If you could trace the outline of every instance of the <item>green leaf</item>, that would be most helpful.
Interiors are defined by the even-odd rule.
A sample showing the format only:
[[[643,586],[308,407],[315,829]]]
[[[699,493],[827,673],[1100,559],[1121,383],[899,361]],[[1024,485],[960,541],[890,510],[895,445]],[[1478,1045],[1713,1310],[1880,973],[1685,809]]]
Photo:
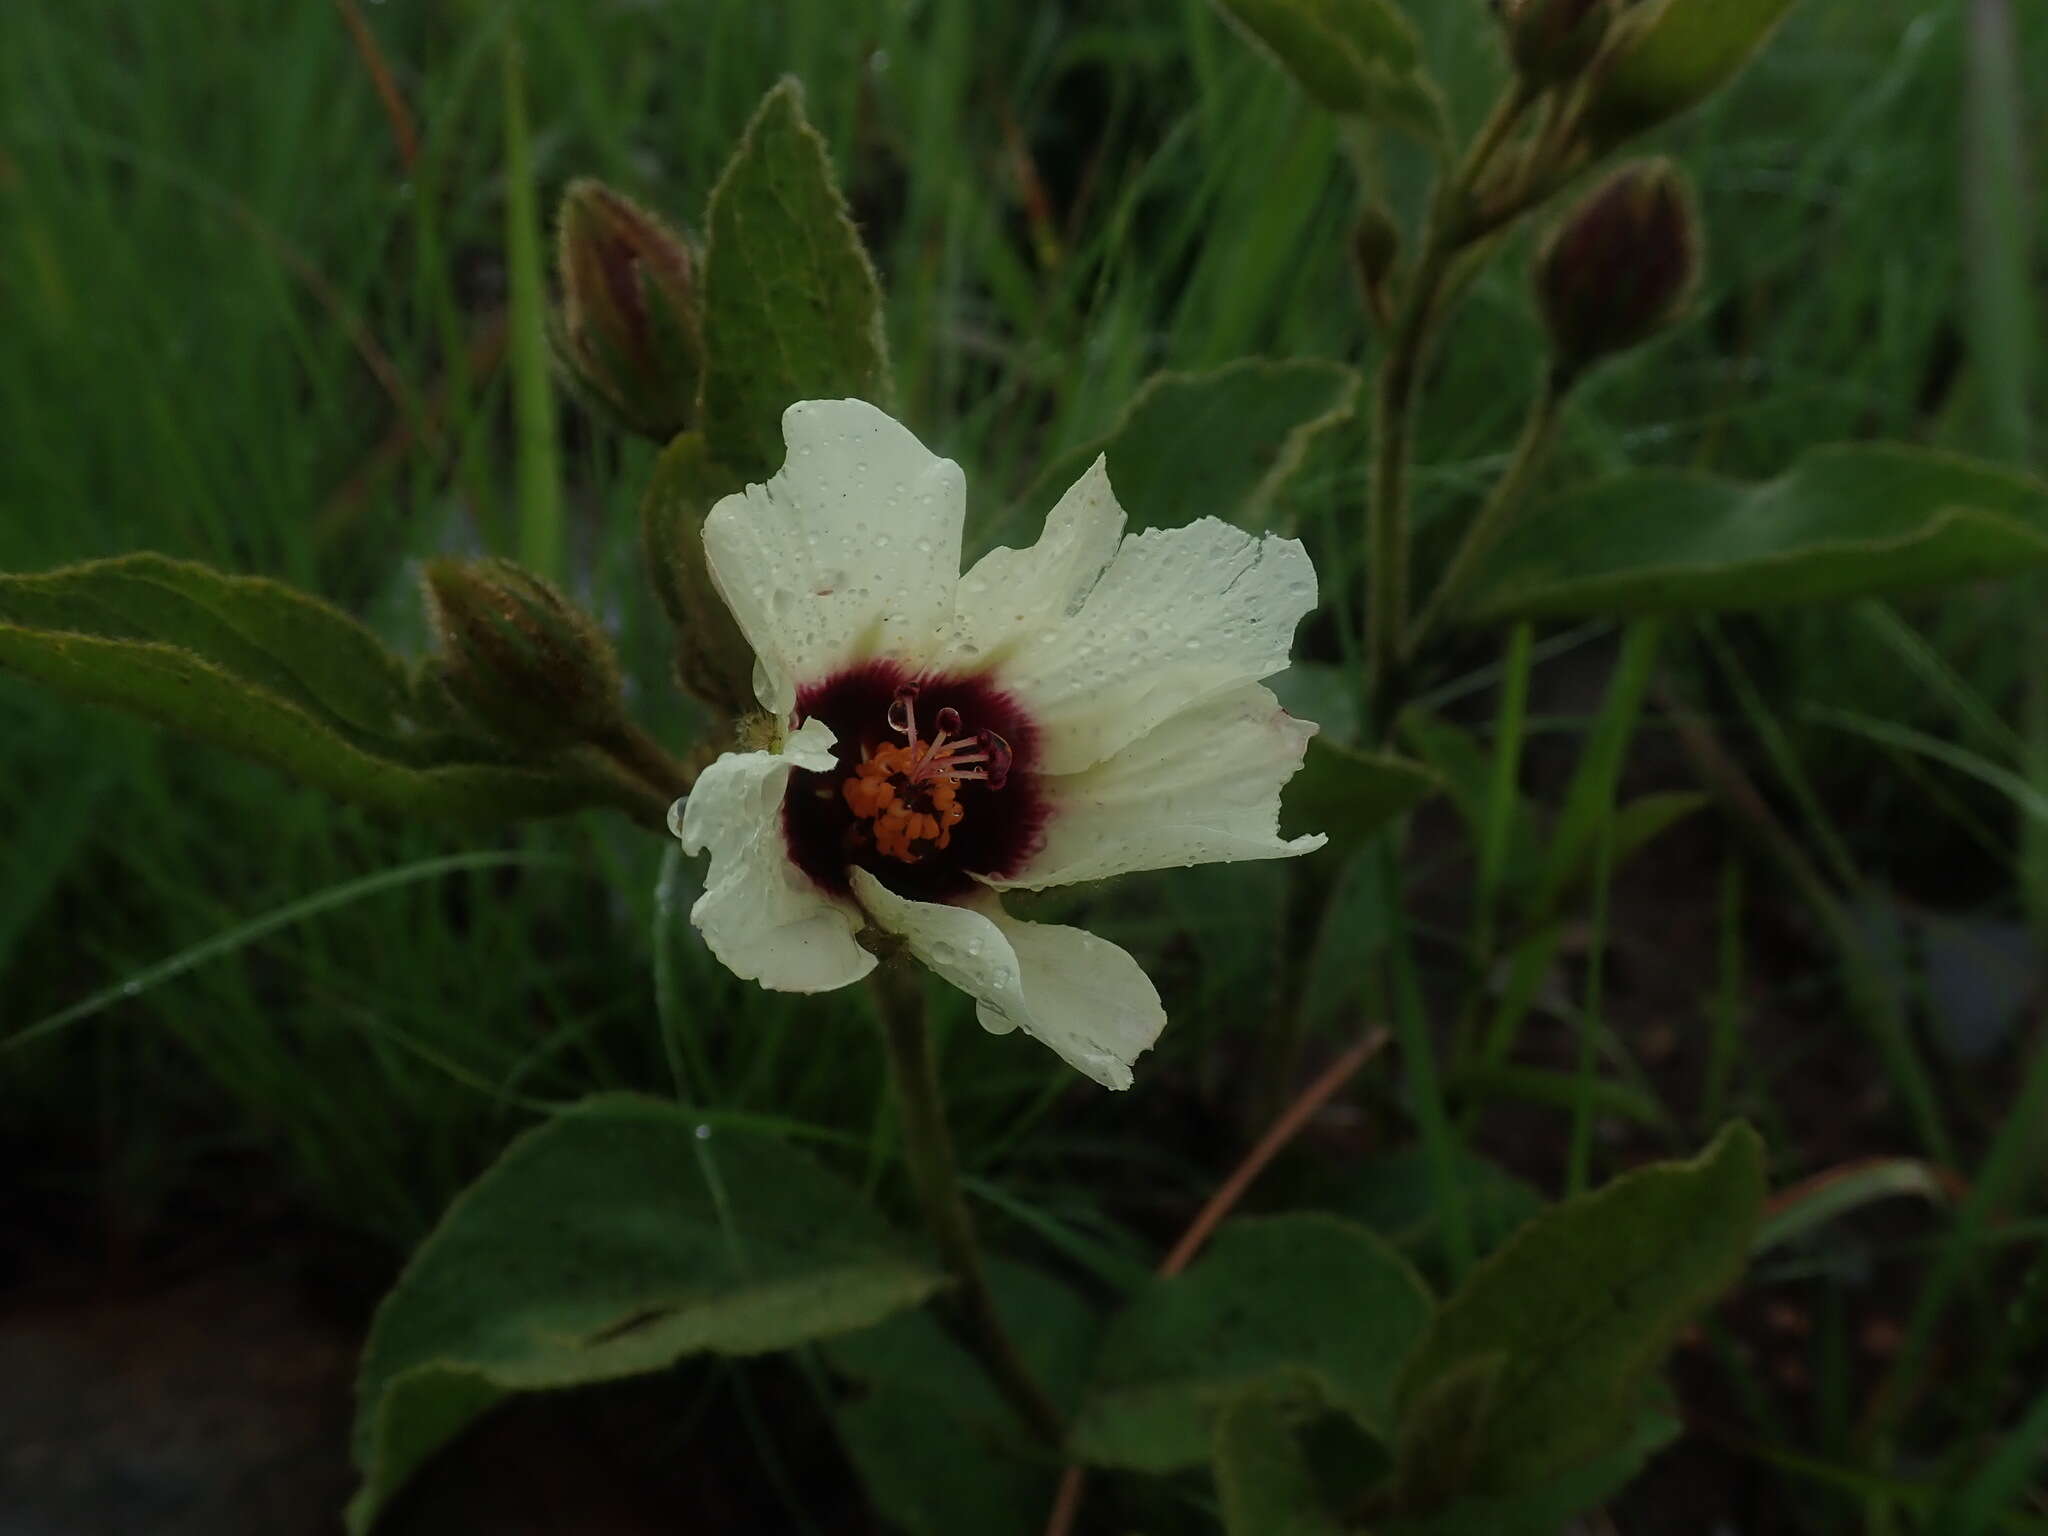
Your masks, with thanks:
[[[1390,0],[1217,0],[1224,12],[1275,60],[1318,105],[1338,114],[1363,116],[1397,127],[1435,145],[1442,143],[1446,132],[1444,111],[1437,89],[1420,73],[1421,51],[1415,28]]]
[[[1730,81],[1761,48],[1794,0],[1662,0],[1627,16],[1598,65],[1586,110],[1586,122],[1595,141],[1606,147],[1688,110]]]
[[[949,1336],[929,1310],[898,1314],[870,1328],[832,1340],[825,1352],[834,1367],[857,1381],[860,1390],[834,1410],[841,1437],[875,1509],[912,1536],[1037,1536],[1052,1498],[1057,1471],[1039,1448],[1023,1440],[1014,1413],[974,1359]],[[1057,1406],[1073,1402],[1100,1331],[1096,1314],[1073,1290],[1043,1273],[1001,1260],[990,1263],[990,1286],[1021,1354]]]
[[[1213,1415],[1228,1401],[1252,1390],[1277,1399],[1339,1408],[1371,1432],[1386,1431],[1400,1364],[1428,1324],[1430,1295],[1405,1259],[1365,1228],[1319,1212],[1231,1221],[1207,1253],[1182,1275],[1157,1281],[1110,1322],[1093,1382],[1072,1433],[1072,1448],[1084,1461],[1162,1472],[1199,1463],[1209,1453]]]
[[[140,553],[26,575],[0,575],[0,665],[78,699],[122,709],[268,764],[330,794],[392,814],[446,817],[484,824],[608,804],[659,822],[659,810],[597,757],[581,752],[514,760],[505,750],[452,730],[432,697],[411,687],[404,664],[353,618],[309,595],[267,578],[233,575],[150,553]]]
[[[784,460],[781,412],[799,400],[856,397],[886,406],[890,391],[880,292],[875,273],[836,184],[826,144],[804,117],[800,83],[786,77],[762,101],[710,198],[704,284],[706,366],[702,420],[712,453],[745,479],[766,479]]]
[[[1777,480],[1753,485],[1674,469],[1625,474],[1537,505],[1503,540],[1475,579],[1464,617],[1489,624],[1504,619],[1754,608],[1833,601],[1987,578],[2048,562],[2048,485],[2029,475],[1941,453],[1894,445],[1837,445],[1811,451]]]
[[[1610,1500],[1638,1475],[1646,1461],[1678,1436],[1680,1422],[1662,1407],[1649,1407],[1637,1416],[1634,1431],[1622,1447],[1565,1471],[1538,1490],[1498,1497],[1474,1496],[1456,1498],[1438,1513],[1418,1519],[1388,1522],[1375,1527],[1373,1536],[1554,1536],[1575,1517]]]
[[[387,746],[407,733],[408,682],[404,665],[355,619],[306,593],[267,578],[226,574],[202,565],[143,552],[36,573],[0,575],[0,623],[16,629],[60,632],[179,647],[264,691],[361,744]]]
[[[348,1514],[352,1533],[366,1532],[390,1496],[431,1454],[483,1411],[508,1393],[592,1383],[659,1370],[692,1353],[755,1354],[857,1329],[926,1298],[941,1277],[905,1251],[854,1189],[766,1133],[721,1127],[712,1137],[676,1105],[628,1095],[605,1095],[584,1102],[523,1136],[448,1211],[376,1313],[359,1376],[355,1452],[364,1482]]]
[[[1340,861],[1359,849],[1388,822],[1435,794],[1443,784],[1429,769],[1397,756],[1342,746],[1320,735],[1310,740],[1302,768],[1288,786],[1283,801],[1282,828],[1287,837],[1319,831],[1331,840],[1325,856]]]
[[[1762,1209],[1765,1156],[1760,1138],[1746,1125],[1730,1125],[1697,1160],[1646,1167],[1543,1213],[1474,1270],[1460,1291],[1447,1300],[1400,1377],[1405,1485],[1447,1491],[1442,1476],[1423,1476],[1419,1468],[1457,1466],[1459,1488],[1494,1497],[1539,1488],[1565,1470],[1615,1452],[1638,1427],[1647,1382],[1686,1323],[1717,1298],[1741,1271]],[[1479,1437],[1468,1453],[1447,1453],[1446,1445],[1474,1433]],[[1492,1378],[1491,1390],[1475,1394],[1476,1372]],[[1414,1431],[1428,1417],[1428,1434]]]
[[[1049,506],[1100,455],[1106,455],[1110,480],[1134,528],[1177,527],[1209,515],[1258,531],[1274,526],[1277,496],[1300,467],[1313,440],[1354,413],[1361,379],[1353,368],[1328,361],[1247,358],[1206,372],[1161,372],[1146,380],[1107,435],[1054,459],[1021,502],[1027,507]]]
[[[0,625],[0,665],[85,701],[118,707],[270,765],[337,797],[393,814],[441,817],[478,823],[560,814],[603,803],[645,816],[644,798],[594,763],[576,757],[543,768],[473,760],[423,767],[374,755],[297,707],[247,684],[185,650],[170,646]]]
[[[1401,1408],[1393,1491],[1397,1505],[1404,1509],[1432,1510],[1455,1500],[1469,1486],[1486,1447],[1486,1437],[1509,1359],[1504,1351],[1493,1350],[1467,1355],[1445,1368],[1405,1399]]]
[[[1254,1393],[1228,1403],[1217,1415],[1213,1456],[1226,1536],[1343,1536],[1343,1523],[1328,1509],[1309,1460],[1293,1431],[1271,1403]]]

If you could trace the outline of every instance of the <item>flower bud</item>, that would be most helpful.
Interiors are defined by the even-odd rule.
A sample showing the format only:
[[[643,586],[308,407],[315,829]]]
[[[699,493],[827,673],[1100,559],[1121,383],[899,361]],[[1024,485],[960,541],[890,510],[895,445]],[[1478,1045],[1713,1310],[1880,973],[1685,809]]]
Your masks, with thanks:
[[[1612,0],[1507,0],[1501,15],[1515,67],[1531,81],[1548,84],[1576,78],[1592,62],[1606,36],[1614,8]]]
[[[1617,25],[1589,83],[1582,119],[1588,141],[1598,153],[1691,109],[1730,81],[1759,52],[1791,6],[1793,0],[1656,0],[1634,5]]]
[[[595,180],[581,179],[568,186],[558,212],[559,272],[565,302],[552,336],[561,365],[585,397],[626,429],[664,444],[693,419],[703,363],[700,307],[691,245],[653,214]]]
[[[701,432],[680,434],[658,458],[640,508],[642,550],[655,588],[676,632],[676,676],[685,689],[723,715],[734,719],[755,708],[752,650],[711,578],[704,549],[703,528],[706,515],[721,498],[744,488],[745,479],[713,460]]]
[[[1700,266],[1698,222],[1690,193],[1677,167],[1662,159],[1625,163],[1577,205],[1539,251],[1534,273],[1537,297],[1561,367],[1568,378],[1601,357],[1640,345],[1671,322],[1691,294]]]
[[[513,746],[549,751],[600,739],[615,731],[623,717],[619,675],[612,649],[593,619],[547,582],[507,559],[468,561],[443,558],[428,562],[422,575],[426,607],[440,651],[431,666],[448,697],[475,723]]]

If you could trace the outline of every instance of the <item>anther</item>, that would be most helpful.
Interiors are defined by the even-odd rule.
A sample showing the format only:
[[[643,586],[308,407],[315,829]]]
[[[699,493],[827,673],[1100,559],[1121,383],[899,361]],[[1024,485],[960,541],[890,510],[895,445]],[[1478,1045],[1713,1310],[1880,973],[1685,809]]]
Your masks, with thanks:
[[[992,730],[983,730],[978,737],[978,744],[986,758],[985,772],[987,787],[992,790],[1001,789],[1006,781],[1013,759],[1012,749],[1004,738]]]

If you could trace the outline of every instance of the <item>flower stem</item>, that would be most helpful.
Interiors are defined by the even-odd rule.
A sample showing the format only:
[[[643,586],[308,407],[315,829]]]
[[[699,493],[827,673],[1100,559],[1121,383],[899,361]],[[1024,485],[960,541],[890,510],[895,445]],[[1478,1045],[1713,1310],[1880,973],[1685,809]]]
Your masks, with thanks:
[[[628,719],[621,719],[617,726],[595,744],[618,766],[663,799],[663,807],[688,791],[693,776],[640,726]]]
[[[1570,383],[1556,368],[1548,368],[1539,395],[1532,405],[1507,466],[1465,532],[1450,561],[1408,635],[1405,653],[1412,656],[1471,578],[1481,558],[1495,545],[1527,491],[1556,437],[1562,403]]]
[[[892,1084],[897,1099],[905,1155],[931,1236],[956,1287],[953,1302],[964,1339],[1025,1426],[1046,1445],[1057,1448],[1064,1439],[1064,1424],[1004,1326],[988,1284],[970,1212],[965,1201],[945,1117],[919,980],[907,966],[891,963],[879,968],[874,991],[881,1016]]]
[[[1439,189],[1415,269],[1409,277],[1377,378],[1374,404],[1375,460],[1367,511],[1369,602],[1367,635],[1375,718],[1382,727],[1393,719],[1394,674],[1402,659],[1407,621],[1409,546],[1408,472],[1412,455],[1411,426],[1416,389],[1456,258],[1475,238],[1471,217],[1472,191],[1536,96],[1519,77],[1500,100],[1455,173]]]

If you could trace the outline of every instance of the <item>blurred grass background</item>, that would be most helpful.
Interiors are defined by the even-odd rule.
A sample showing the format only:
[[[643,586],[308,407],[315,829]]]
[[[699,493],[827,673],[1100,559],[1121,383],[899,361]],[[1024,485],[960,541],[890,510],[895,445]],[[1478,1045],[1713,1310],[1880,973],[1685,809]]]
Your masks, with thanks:
[[[664,630],[634,553],[634,502],[651,458],[537,392],[534,315],[508,265],[508,218],[530,238],[569,178],[592,173],[690,225],[759,95],[784,72],[799,75],[886,284],[901,417],[969,471],[973,543],[986,543],[1048,456],[1101,434],[1148,373],[1258,355],[1371,358],[1341,251],[1357,197],[1340,136],[1199,0],[991,7],[906,3],[307,4],[74,2],[0,8],[0,568],[22,571],[143,546],[306,584],[418,651],[417,560],[434,552],[516,548],[537,496],[559,499],[566,580],[615,628],[643,721],[679,750],[702,724],[667,681]],[[35,1244],[147,1249],[250,1207],[309,1212],[396,1257],[535,1108],[602,1087],[640,1087],[848,1137],[875,1181],[889,1160],[885,1087],[858,998],[781,1000],[725,976],[680,923],[694,874],[636,831],[592,816],[474,845],[443,829],[381,824],[241,763],[0,679],[0,1018],[9,1029],[68,1019],[0,1060],[0,1195]],[[2025,451],[2027,248],[2038,214],[1966,223],[1966,186],[1998,169],[1965,119],[1970,8],[1947,0],[1807,0],[1740,85],[1660,137],[1698,180],[1710,232],[1707,288],[1679,334],[1597,376],[1570,415],[1558,476],[1660,462],[1763,477],[1815,440],[1884,436],[1996,455]],[[1755,757],[1803,843],[1875,916],[1936,911],[1975,941],[2028,915],[2024,700],[2038,657],[2038,583],[1725,625],[1666,654],[1745,745],[1783,732],[1793,773]],[[1259,866],[1130,879],[1089,920],[1148,959],[1175,1020],[1129,1102],[1080,1091],[1050,1057],[962,1026],[946,1042],[964,1155],[1011,1218],[1108,1273],[1146,1257],[1137,1231],[1191,1209],[1242,1145],[1230,1088],[1267,1015],[1283,910],[1279,874]],[[1445,345],[1423,423],[1423,515],[1467,504],[1499,466],[1539,358],[1520,243],[1482,280]],[[1678,914],[1707,960],[1676,1029],[1699,1036],[1730,985],[1821,1011],[1835,982],[1825,948],[1738,937],[1739,983],[1711,926],[1722,862],[1696,857]],[[1724,1101],[1771,1126],[1787,1177],[1847,1151],[1911,1150],[1902,1120],[1880,1107],[1891,1143],[1809,1122],[1825,1102],[1775,1096],[1797,1041],[1739,1040]],[[1356,524],[1368,446],[1357,423],[1329,437],[1291,493],[1336,603],[1356,602],[1356,560],[1332,534]],[[1482,110],[1499,68],[1483,5],[1411,5],[1463,121]],[[1971,1156],[1995,1129],[2003,1101],[1944,1068],[1938,1088]],[[1734,899],[1739,926],[1797,907],[1762,867]],[[2048,30],[2023,15],[2010,64],[2018,80],[2048,78]],[[349,15],[391,72],[404,127],[382,101]],[[1397,203],[1416,204],[1417,169],[1392,150],[1381,170]],[[1541,737],[1576,740],[1585,712],[1538,703]],[[2048,163],[2040,104],[2020,102],[2026,161]],[[1577,634],[1560,662],[1603,654],[1604,636]],[[2000,239],[2020,272],[1979,260]],[[1355,998],[1323,1023],[1355,1031]]]

